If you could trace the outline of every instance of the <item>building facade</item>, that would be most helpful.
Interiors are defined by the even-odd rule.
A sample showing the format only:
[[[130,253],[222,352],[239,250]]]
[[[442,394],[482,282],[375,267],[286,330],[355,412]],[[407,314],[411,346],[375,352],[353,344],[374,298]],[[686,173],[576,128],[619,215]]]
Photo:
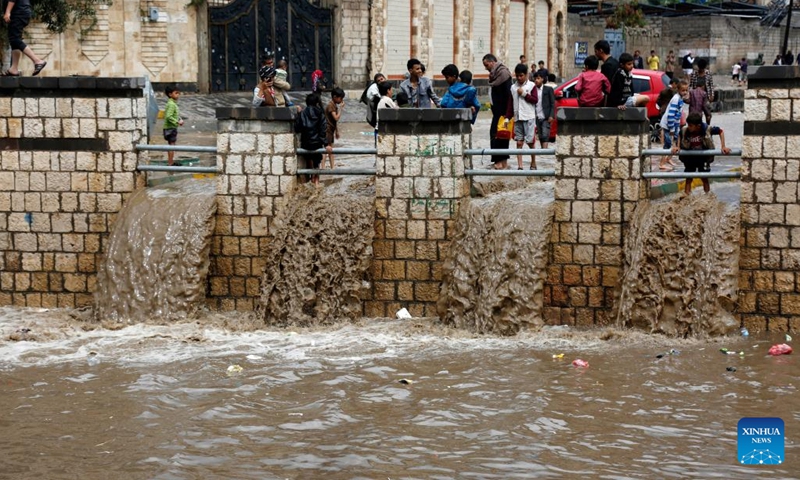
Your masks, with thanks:
[[[487,77],[481,58],[491,52],[512,68],[524,53],[529,64],[543,59],[550,71],[559,73],[564,65],[566,42],[566,0],[207,0],[201,7],[187,6],[187,2],[160,0],[118,0],[98,7],[98,22],[82,35],[77,25],[60,35],[48,31],[43,24],[34,22],[25,30],[31,48],[49,61],[45,76],[89,75],[94,76],[148,76],[155,84],[176,83],[188,90],[195,88],[201,91],[248,90],[255,84],[260,59],[268,53],[289,60],[289,80],[296,89],[309,89],[312,71],[322,69],[330,84],[335,83],[345,88],[361,88],[377,71],[397,79],[406,73],[406,61],[413,56],[425,63],[429,76],[437,77],[445,64],[454,63],[462,69],[472,70],[476,78]]]

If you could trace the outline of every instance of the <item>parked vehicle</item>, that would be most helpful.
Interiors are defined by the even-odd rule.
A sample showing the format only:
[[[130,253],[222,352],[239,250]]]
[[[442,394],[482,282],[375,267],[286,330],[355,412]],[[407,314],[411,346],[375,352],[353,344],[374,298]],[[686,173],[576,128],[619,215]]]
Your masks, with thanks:
[[[631,73],[633,77],[633,87],[634,93],[649,96],[650,100],[647,106],[647,114],[650,121],[651,131],[655,131],[660,120],[661,114],[656,105],[657,98],[661,91],[669,85],[669,78],[663,71],[658,71],[638,69],[634,69]],[[578,96],[575,91],[575,87],[578,77],[576,76],[555,88],[556,104],[556,113],[559,108],[568,107],[578,107]],[[554,121],[551,127],[551,142],[555,139],[557,131],[557,121]]]

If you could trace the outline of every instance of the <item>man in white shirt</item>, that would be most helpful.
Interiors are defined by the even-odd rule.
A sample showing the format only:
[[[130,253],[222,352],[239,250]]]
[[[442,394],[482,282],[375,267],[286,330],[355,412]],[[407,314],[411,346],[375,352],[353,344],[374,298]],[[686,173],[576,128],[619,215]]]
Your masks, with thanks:
[[[518,64],[515,68],[515,77],[517,82],[512,84],[511,88],[514,124],[514,135],[516,142],[517,148],[523,148],[523,144],[527,144],[532,149],[534,145],[534,137],[536,126],[536,105],[538,101],[537,92],[534,83],[528,79],[528,67],[524,64]],[[522,155],[517,155],[518,165],[518,170],[523,170]],[[535,156],[531,155],[531,168],[535,170]]]

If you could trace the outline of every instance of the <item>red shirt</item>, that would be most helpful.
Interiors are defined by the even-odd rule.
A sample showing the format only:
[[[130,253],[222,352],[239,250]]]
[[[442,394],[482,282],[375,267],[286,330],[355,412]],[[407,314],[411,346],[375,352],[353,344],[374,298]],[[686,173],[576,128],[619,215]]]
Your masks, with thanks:
[[[587,107],[600,107],[604,106],[605,102],[604,94],[610,93],[610,83],[607,77],[597,70],[588,70],[580,74],[576,85],[575,90],[579,95],[578,106]]]

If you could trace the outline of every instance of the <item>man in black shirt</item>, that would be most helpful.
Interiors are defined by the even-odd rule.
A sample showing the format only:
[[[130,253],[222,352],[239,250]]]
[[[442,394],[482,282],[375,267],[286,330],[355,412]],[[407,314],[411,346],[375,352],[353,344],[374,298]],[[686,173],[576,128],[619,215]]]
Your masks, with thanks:
[[[601,40],[595,43],[594,48],[595,55],[604,62],[601,67],[601,72],[608,78],[610,83],[615,73],[619,70],[620,64],[614,57],[610,55],[610,44],[605,40]]]

